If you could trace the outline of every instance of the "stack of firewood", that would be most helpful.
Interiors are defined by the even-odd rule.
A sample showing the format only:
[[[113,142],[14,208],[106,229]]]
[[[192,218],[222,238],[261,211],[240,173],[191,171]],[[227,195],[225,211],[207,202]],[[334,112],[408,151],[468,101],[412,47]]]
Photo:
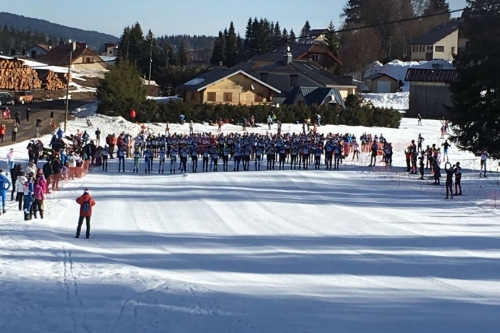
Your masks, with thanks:
[[[0,89],[13,90],[30,90],[40,88],[42,83],[38,76],[37,72],[22,61],[14,58],[15,59],[0,59]]]
[[[42,88],[46,90],[59,90],[66,89],[67,84],[68,80],[67,81],[68,73],[56,73],[50,70],[41,69],[37,69],[36,71],[40,80],[42,81]]]

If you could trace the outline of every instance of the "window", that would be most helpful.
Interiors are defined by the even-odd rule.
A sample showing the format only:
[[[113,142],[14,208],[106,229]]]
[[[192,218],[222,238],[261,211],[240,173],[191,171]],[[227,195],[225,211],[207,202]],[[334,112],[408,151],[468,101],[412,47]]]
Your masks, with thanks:
[[[230,92],[225,92],[223,95],[223,101],[226,102],[232,102],[233,98],[232,93]]]
[[[435,46],[435,52],[444,52],[444,46]]]
[[[427,52],[432,52],[433,49],[432,44],[431,46],[427,46]]]
[[[455,54],[455,47],[451,47],[451,53],[454,54]]]
[[[196,100],[196,92],[194,91],[190,91],[190,98],[192,101]]]
[[[85,58],[85,63],[91,63],[92,58],[88,57]]]
[[[262,102],[264,101],[264,97],[262,93],[255,93],[254,96],[254,102]]]
[[[208,92],[207,95],[207,101],[210,102],[216,102],[216,93],[214,92]]]
[[[312,58],[312,61],[320,61],[320,55],[318,54],[313,54],[311,58]]]

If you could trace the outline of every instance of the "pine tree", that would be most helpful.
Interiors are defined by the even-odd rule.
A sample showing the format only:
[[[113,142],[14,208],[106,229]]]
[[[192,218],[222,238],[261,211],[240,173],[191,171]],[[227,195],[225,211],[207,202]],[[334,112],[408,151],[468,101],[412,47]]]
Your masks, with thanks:
[[[293,29],[291,29],[289,34],[288,41],[291,43],[296,43],[297,38],[296,37],[295,33],[294,33]]]
[[[180,66],[184,66],[186,65],[188,61],[188,56],[185,47],[184,40],[182,40],[178,48],[178,62]]]
[[[283,28],[282,35],[282,39],[286,41],[288,41],[289,37],[289,34],[287,29],[285,28]]]
[[[278,21],[275,23],[273,36],[275,40],[280,40],[282,38],[282,34],[280,25]]]
[[[146,102],[146,90],[142,82],[140,73],[136,68],[134,64],[128,61],[124,60],[119,62],[116,66],[112,66],[101,81],[97,87],[98,112],[102,114],[127,116],[131,109],[139,109],[142,103]]]
[[[301,30],[300,37],[305,37],[309,36],[311,29],[311,27],[309,21],[307,20],[304,25],[302,29]]]
[[[237,38],[237,50],[238,62],[242,62],[247,60],[246,52],[243,39],[238,33]]]
[[[453,104],[449,109],[453,132],[452,140],[461,148],[473,152],[477,152],[483,149],[491,156],[498,159],[500,155],[500,82],[497,77],[500,70],[500,64],[498,60],[500,56],[500,2],[496,0],[468,0],[468,13],[463,26],[465,35],[470,38],[467,47],[457,55],[454,62],[456,69],[457,79],[449,85]]]
[[[231,21],[226,40],[225,51],[225,58],[226,66],[231,67],[237,64],[238,62],[238,43],[234,25]]]
[[[362,4],[363,0],[348,0],[347,4],[344,7],[343,12],[341,16],[344,20],[344,25],[347,26],[357,25],[361,23],[362,21],[361,12]]]
[[[333,21],[330,21],[325,38],[326,44],[327,44],[327,48],[332,52],[334,56],[338,58],[339,56],[340,45],[340,41],[339,37],[336,32],[334,26]]]
[[[248,18],[250,19],[248,20],[245,32],[245,36],[244,43],[245,50],[249,51],[252,47],[254,37],[253,34],[253,23],[252,18]]]
[[[430,15],[440,13],[447,13],[448,18],[450,17],[449,10],[449,3],[445,0],[427,0],[427,2],[424,11],[424,15]]]
[[[213,65],[218,65],[221,63],[225,64],[225,39],[224,35],[222,31],[219,31],[219,35],[218,36],[215,40],[211,58],[210,61]]]

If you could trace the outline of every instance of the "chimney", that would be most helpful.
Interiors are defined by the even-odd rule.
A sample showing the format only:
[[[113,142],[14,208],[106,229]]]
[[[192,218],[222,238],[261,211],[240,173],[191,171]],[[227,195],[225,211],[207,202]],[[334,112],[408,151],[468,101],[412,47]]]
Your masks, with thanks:
[[[72,51],[75,51],[76,50],[77,42],[72,42]]]
[[[267,83],[268,73],[260,73],[260,80],[265,83]]]
[[[287,65],[291,64],[292,62],[293,57],[289,47],[287,47],[287,52],[285,54],[284,60],[284,64]]]

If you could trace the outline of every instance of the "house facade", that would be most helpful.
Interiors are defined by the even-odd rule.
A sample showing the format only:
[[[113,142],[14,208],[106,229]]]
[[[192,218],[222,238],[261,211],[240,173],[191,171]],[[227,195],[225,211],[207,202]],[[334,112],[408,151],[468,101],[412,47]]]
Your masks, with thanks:
[[[409,99],[409,108],[407,115],[411,117],[416,117],[419,113],[423,118],[439,119],[447,116],[447,112],[446,106],[452,106],[451,94],[448,88],[449,83],[456,80],[456,71],[453,69],[413,69],[411,68],[407,70],[405,81],[410,82]]]
[[[327,32],[328,34],[328,29],[312,29],[307,36],[303,36],[299,38],[297,42],[300,44],[320,44],[325,43],[326,37]]]
[[[37,44],[25,51],[25,55],[33,59],[37,59],[38,56],[47,54],[50,51],[51,47],[43,44]]]
[[[102,58],[96,53],[88,48],[87,43],[80,43],[74,42],[72,43],[62,43],[56,47],[52,48],[47,54],[38,57],[37,60],[46,64],[56,66],[68,66],[71,58],[71,69],[96,70],[106,69],[107,65],[107,62],[102,60]]]
[[[448,22],[444,22],[432,30],[414,39],[409,42],[411,57],[411,61],[421,61],[440,60],[453,61],[453,55],[458,53],[459,49],[465,46],[465,38],[459,38],[459,34],[460,20],[452,20]]]
[[[365,81],[371,93],[394,93],[400,91],[401,85],[402,87],[402,82],[400,82],[395,78],[385,73],[377,73],[373,75],[366,78]]]
[[[117,57],[118,55],[118,45],[114,43],[105,43],[104,46],[104,50],[101,54],[102,56],[111,57]]]
[[[177,92],[182,93],[184,101],[191,104],[212,104],[253,105],[268,104],[272,103],[274,94],[280,94],[281,92],[275,88],[240,70],[226,69],[216,69],[175,88]]]

